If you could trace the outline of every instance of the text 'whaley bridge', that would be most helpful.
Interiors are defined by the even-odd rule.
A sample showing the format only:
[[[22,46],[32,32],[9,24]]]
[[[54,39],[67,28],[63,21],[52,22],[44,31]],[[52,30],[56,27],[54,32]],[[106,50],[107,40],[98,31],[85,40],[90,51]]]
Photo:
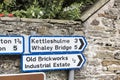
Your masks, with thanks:
[[[50,52],[50,51],[54,52],[69,51],[77,51],[78,52],[83,51],[86,45],[86,42],[84,38],[82,37],[30,37],[29,39],[30,43],[29,48],[30,46],[29,50],[30,48],[30,52]]]

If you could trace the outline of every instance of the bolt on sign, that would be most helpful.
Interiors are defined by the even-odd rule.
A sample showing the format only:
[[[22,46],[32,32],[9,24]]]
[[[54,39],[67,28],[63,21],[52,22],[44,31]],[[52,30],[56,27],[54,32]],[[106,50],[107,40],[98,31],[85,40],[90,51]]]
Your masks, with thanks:
[[[0,75],[0,80],[46,80],[46,78],[45,73],[41,73],[43,72],[39,73],[28,73],[14,74],[10,74],[4,75]]]

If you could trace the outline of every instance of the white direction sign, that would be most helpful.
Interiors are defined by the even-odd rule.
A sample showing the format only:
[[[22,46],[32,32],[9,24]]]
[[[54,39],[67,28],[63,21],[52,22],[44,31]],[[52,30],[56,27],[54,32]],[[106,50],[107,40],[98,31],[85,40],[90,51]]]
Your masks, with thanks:
[[[63,70],[68,69],[78,69],[82,67],[86,60],[85,59],[83,55],[81,54],[66,54],[62,55],[64,54],[50,55],[38,55],[40,54],[36,55],[38,54],[30,55],[30,54],[28,55],[23,55],[22,58],[22,70],[23,72],[32,71],[37,71],[52,70],[61,70],[65,69]]]
[[[0,36],[0,54],[19,54],[24,52],[24,38],[21,36]]]
[[[34,53],[47,52],[45,53],[50,52],[59,52],[57,53],[64,52],[72,52],[70,53],[75,52],[79,52],[83,51],[87,44],[85,38],[81,36],[30,36],[29,39],[29,51],[30,53]]]

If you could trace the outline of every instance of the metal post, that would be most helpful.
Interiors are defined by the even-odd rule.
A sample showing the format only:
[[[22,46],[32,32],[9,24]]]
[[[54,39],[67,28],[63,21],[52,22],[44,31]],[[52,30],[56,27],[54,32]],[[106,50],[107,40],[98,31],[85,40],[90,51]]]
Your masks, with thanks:
[[[74,70],[70,70],[69,72],[69,76],[68,80],[74,80]]]

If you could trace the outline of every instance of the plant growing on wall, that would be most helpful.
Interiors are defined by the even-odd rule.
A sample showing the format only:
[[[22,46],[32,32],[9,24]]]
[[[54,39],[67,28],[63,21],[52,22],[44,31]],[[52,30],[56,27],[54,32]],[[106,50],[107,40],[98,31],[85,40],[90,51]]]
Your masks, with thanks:
[[[41,18],[43,16],[43,12],[42,11],[40,6],[39,8],[39,4],[37,0],[34,0],[34,2],[29,4],[32,4],[29,6],[27,5],[25,9],[18,10],[11,12],[16,16],[20,17],[33,18]]]
[[[86,4],[92,4],[97,0],[1,0],[0,3],[0,13],[5,15],[11,13],[15,15],[17,17],[35,18],[40,18],[47,19],[45,18],[54,19],[70,19],[74,20],[79,19],[79,18],[81,14],[81,8],[86,6]]]

